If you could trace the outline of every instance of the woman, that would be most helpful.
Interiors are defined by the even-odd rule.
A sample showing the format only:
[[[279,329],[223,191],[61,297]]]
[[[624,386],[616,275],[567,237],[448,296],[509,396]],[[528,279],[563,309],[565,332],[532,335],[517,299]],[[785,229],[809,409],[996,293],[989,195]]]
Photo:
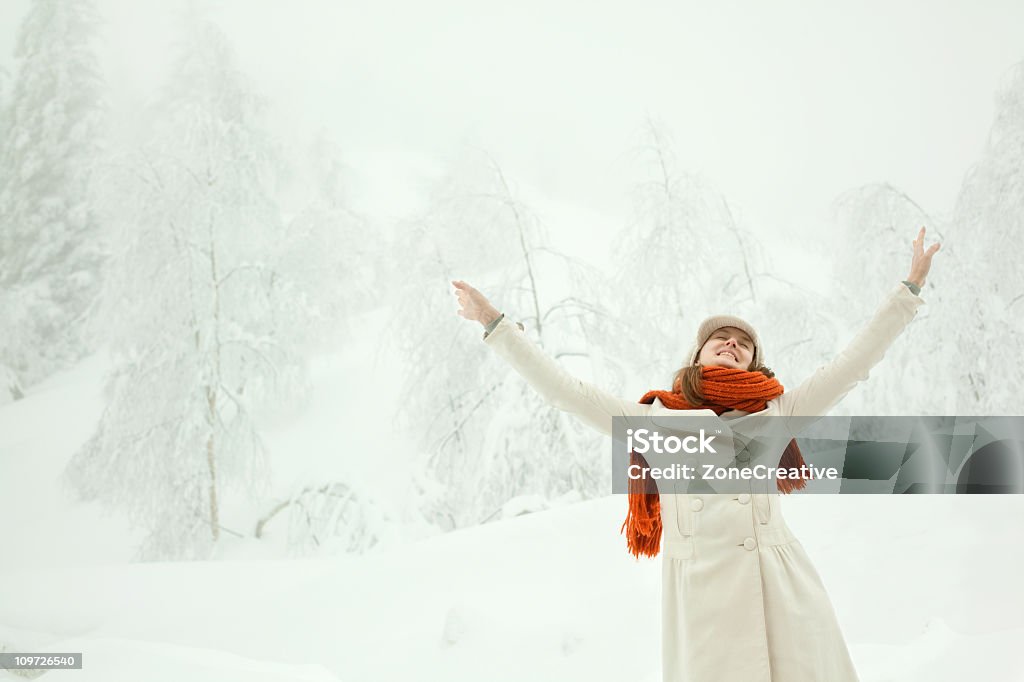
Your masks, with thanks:
[[[825,589],[809,558],[782,518],[776,493],[635,495],[630,493],[629,546],[634,555],[662,553],[662,657],[664,682],[854,682],[858,679]],[[529,340],[521,324],[513,325],[478,291],[462,281],[455,281],[461,316],[484,325],[484,341],[552,405],[575,416],[610,437],[613,417],[670,415],[680,409],[707,411],[729,421],[747,415],[792,417],[824,415],[870,372],[924,303],[919,294],[940,244],[924,249],[923,226],[914,242],[908,279],[893,287],[871,321],[836,359],[824,366],[793,391],[785,392],[764,363],[764,352],[754,327],[734,316],[711,316],[699,326],[695,345],[669,391],[650,391],[638,403],[617,399],[589,383],[574,378]],[[737,379],[744,385],[738,392],[728,382]],[[799,451],[787,448],[786,457],[799,457]]]

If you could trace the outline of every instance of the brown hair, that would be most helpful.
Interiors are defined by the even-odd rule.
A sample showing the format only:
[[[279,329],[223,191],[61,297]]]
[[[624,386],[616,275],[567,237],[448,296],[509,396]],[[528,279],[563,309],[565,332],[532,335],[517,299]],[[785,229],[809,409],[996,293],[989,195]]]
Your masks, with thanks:
[[[704,405],[704,398],[702,388],[702,365],[697,364],[680,368],[673,377],[672,392],[681,393],[688,404],[698,407]],[[762,364],[747,371],[760,372],[769,378],[773,378],[776,374],[768,367]]]

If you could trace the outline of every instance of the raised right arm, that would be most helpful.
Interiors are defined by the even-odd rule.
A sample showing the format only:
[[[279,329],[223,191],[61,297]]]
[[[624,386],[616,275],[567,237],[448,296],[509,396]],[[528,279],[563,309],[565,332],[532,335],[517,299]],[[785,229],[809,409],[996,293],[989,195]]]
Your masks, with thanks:
[[[590,383],[582,381],[573,376],[558,363],[547,355],[529,339],[522,327],[502,316],[490,333],[485,333],[484,342],[516,371],[534,389],[550,404],[560,410],[572,414],[591,427],[608,436],[612,436],[612,418],[616,416],[625,417],[638,417],[635,424],[637,428],[650,428],[650,422],[638,419],[650,414],[653,406],[619,399],[607,393]]]

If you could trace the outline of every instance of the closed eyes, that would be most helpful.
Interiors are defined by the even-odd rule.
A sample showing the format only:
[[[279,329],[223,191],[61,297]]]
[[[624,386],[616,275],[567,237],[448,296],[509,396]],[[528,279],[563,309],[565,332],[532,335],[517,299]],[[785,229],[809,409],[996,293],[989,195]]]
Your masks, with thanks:
[[[750,343],[740,339],[739,343],[742,347],[748,350],[751,348]],[[726,335],[720,334],[716,334],[714,338],[725,339],[730,338]]]

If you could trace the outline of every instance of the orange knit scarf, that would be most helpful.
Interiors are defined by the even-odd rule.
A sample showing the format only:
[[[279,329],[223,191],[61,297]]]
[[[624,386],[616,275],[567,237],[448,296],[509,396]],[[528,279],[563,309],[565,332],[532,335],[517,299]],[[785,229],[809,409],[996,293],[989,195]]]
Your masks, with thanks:
[[[731,410],[739,410],[750,413],[764,410],[769,401],[783,394],[784,388],[777,380],[762,373],[717,366],[705,366],[701,370],[702,378],[701,390],[706,404],[699,406],[691,406],[680,393],[662,390],[649,391],[638,402],[642,404],[651,404],[657,396],[667,408],[678,410],[711,409],[718,415]],[[629,512],[620,531],[627,529],[628,550],[639,559],[640,553],[653,558],[659,553],[662,530],[659,494],[655,479],[644,476],[629,481]],[[783,467],[802,467],[804,461],[796,441],[792,440],[786,448],[779,464]],[[802,479],[777,479],[777,487],[783,494],[805,487],[807,482]],[[639,465],[645,471],[649,466],[642,456],[631,451],[631,465]]]

